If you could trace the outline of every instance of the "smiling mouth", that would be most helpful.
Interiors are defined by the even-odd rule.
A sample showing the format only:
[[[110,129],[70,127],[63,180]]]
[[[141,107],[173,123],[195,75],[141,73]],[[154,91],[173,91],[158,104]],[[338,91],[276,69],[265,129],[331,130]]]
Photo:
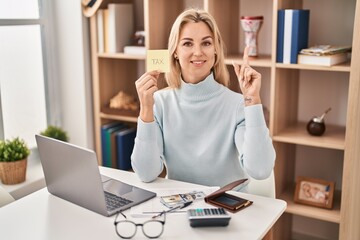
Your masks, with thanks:
[[[200,65],[206,62],[206,60],[195,60],[193,61],[189,61],[192,63],[196,65]]]

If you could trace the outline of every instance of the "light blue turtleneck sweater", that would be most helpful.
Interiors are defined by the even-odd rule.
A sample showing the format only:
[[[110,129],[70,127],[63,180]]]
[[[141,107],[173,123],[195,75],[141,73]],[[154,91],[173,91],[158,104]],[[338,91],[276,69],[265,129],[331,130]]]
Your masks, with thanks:
[[[167,170],[168,178],[183,181],[210,186],[223,186],[233,181],[250,176],[256,179],[263,179],[268,177],[273,169],[275,158],[275,153],[264,118],[261,104],[245,107],[242,95],[232,91],[215,81],[211,73],[205,80],[196,84],[190,84],[183,82],[179,89],[168,88],[157,91],[154,95],[155,102],[154,109],[155,121],[146,124],[139,118],[135,144],[131,159],[133,169],[142,181],[149,182],[155,179],[161,172],[165,163]]]

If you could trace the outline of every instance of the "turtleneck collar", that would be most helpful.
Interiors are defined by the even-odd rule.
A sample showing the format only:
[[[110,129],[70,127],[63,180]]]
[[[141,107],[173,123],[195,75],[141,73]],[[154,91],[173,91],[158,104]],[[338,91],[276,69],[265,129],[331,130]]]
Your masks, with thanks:
[[[180,94],[182,100],[189,101],[197,102],[200,101],[204,101],[213,97],[219,94],[224,91],[225,87],[219,83],[214,79],[213,73],[210,73],[204,80],[200,82],[195,84],[189,83],[184,82],[182,78],[181,81],[181,86],[179,90]]]

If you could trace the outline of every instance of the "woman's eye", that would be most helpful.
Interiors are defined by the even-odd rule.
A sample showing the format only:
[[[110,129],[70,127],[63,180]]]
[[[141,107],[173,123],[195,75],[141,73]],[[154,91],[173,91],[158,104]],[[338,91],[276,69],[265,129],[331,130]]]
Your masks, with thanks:
[[[207,41],[202,43],[204,44],[202,45],[207,46],[211,46],[213,44],[211,42]]]
[[[185,42],[184,41],[183,46],[192,46],[192,43],[190,42]]]

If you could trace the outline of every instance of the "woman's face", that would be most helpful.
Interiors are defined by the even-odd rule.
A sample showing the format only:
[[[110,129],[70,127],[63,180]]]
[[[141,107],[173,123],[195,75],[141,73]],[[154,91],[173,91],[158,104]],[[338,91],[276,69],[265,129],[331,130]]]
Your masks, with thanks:
[[[215,51],[214,40],[213,35],[208,26],[203,22],[199,22],[195,23],[186,23],[183,27],[180,33],[179,40],[175,53],[179,60],[180,67],[183,80],[188,83],[197,83],[205,79],[209,75],[212,68],[215,62]]]

